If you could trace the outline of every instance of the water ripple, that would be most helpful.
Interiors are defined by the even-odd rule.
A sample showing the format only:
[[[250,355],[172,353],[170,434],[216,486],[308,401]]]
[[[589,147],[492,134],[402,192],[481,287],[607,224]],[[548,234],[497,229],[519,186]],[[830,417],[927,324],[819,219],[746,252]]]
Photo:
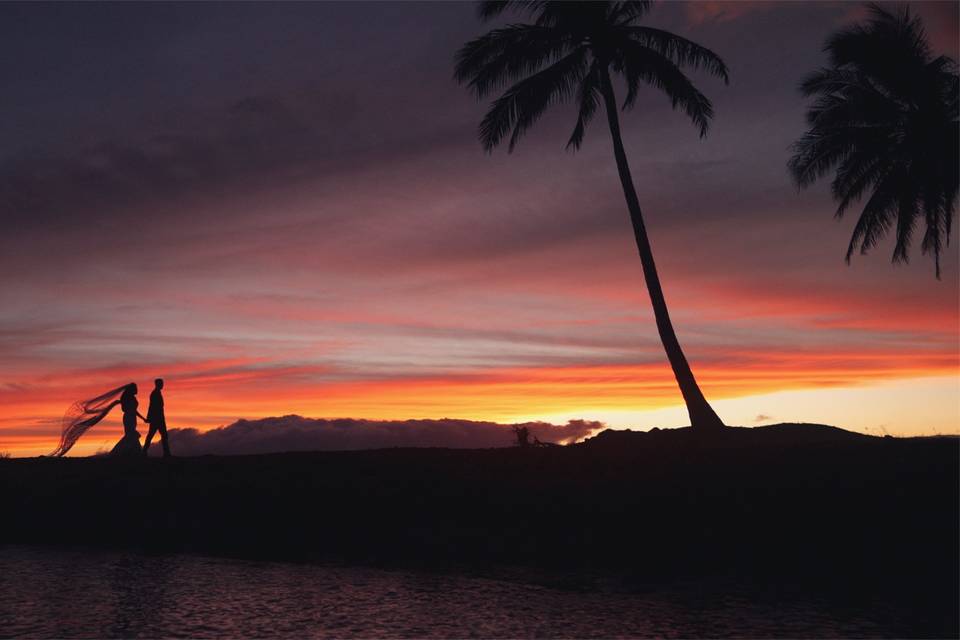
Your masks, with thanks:
[[[751,599],[694,584],[678,585],[651,593],[608,593],[559,590],[527,583],[458,576],[218,559],[179,555],[156,556],[116,552],[97,552],[26,547],[0,547],[0,636],[79,638],[211,638],[215,637],[336,638],[503,638],[770,637],[874,637],[897,634],[862,613],[831,614],[813,604]]]

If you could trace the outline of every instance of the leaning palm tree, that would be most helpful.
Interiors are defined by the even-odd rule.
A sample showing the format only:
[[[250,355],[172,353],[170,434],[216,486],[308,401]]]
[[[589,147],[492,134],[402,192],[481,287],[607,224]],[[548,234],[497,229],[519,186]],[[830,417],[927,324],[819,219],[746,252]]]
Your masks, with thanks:
[[[611,72],[622,76],[627,91],[621,107],[625,112],[633,106],[643,84],[664,91],[674,107],[682,109],[704,137],[713,114],[711,102],[694,86],[681,68],[702,69],[727,81],[727,67],[712,51],[672,33],[637,24],[650,8],[651,1],[595,2],[531,1],[504,0],[479,2],[479,16],[486,21],[509,12],[528,18],[530,22],[499,27],[467,43],[456,55],[456,80],[467,85],[481,99],[506,87],[504,93],[494,101],[479,127],[479,138],[488,152],[509,137],[508,148],[511,152],[520,138],[550,106],[571,100],[578,106],[578,118],[566,147],[577,150],[583,141],[587,125],[602,104],[612,138],[615,158],[659,334],[695,430],[708,430],[725,426],[702,394],[672,326],[621,137],[618,109]]]
[[[838,205],[835,216],[840,217],[857,201],[866,199],[846,252],[847,263],[856,250],[864,254],[896,225],[893,262],[906,262],[915,227],[921,221],[925,228],[920,250],[933,254],[936,276],[940,277],[940,252],[949,239],[958,191],[958,77],[954,60],[932,54],[920,21],[905,7],[892,12],[877,5],[869,5],[870,16],[866,23],[845,28],[830,36],[824,48],[829,57],[829,66],[810,74],[801,85],[803,95],[816,98],[806,115],[810,128],[795,144],[789,168],[799,187],[804,188],[835,170],[831,192]]]

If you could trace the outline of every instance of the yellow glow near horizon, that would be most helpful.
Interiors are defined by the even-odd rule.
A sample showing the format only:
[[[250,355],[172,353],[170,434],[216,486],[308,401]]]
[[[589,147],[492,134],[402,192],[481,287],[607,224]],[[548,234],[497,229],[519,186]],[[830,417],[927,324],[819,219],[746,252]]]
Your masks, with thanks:
[[[870,385],[826,388],[790,390],[715,400],[711,403],[729,426],[758,426],[783,422],[801,422],[827,424],[872,435],[916,436],[939,435],[960,435],[960,376],[939,376],[933,377],[889,380]],[[611,428],[647,430],[654,427],[667,428],[689,425],[685,408],[681,403],[658,409],[630,411],[604,409],[531,415],[519,415],[511,418],[516,421],[537,420],[561,422],[590,414],[590,418],[604,422]]]

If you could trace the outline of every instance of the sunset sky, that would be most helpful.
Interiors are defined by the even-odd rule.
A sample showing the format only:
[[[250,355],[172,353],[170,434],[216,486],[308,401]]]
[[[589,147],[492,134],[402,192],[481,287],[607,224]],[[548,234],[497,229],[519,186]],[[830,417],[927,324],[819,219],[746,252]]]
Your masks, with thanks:
[[[168,425],[207,429],[245,418],[287,415],[378,419],[459,418],[502,422],[582,419],[638,429],[685,425],[686,415],[656,333],[606,128],[597,118],[578,154],[563,151],[575,118],[572,108],[555,109],[510,154],[482,152],[475,129],[486,108],[452,80],[454,51],[483,30],[470,4],[130,4],[0,4],[0,65],[5,83],[0,161],[0,452],[34,456],[53,450],[68,405],[130,381],[138,382],[143,411],[153,377],[165,377]],[[873,434],[957,433],[960,426],[957,232],[942,262],[942,281],[916,246],[910,265],[891,265],[892,240],[846,266],[843,258],[855,218],[833,220],[827,182],[799,193],[786,171],[790,144],[805,130],[799,80],[823,62],[822,43],[830,32],[864,15],[854,2],[659,3],[646,21],[706,44],[729,63],[730,85],[698,75],[699,88],[715,102],[716,118],[706,139],[655,90],[646,91],[623,121],[625,141],[673,320],[701,386],[727,424],[750,426],[788,421],[822,422]],[[957,57],[958,4],[915,3],[937,50]],[[119,412],[90,432],[70,453],[84,455],[112,445],[120,437]]]

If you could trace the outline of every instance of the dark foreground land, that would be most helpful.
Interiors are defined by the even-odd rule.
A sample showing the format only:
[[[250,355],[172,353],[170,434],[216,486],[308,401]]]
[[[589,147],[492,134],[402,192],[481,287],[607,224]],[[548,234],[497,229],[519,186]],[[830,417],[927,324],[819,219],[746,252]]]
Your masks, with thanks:
[[[874,602],[901,608],[916,636],[957,637],[960,524],[960,441],[955,438],[874,438],[818,425],[779,425],[754,429],[733,429],[704,439],[685,429],[646,433],[606,432],[586,443],[568,447],[476,450],[408,449],[121,461],[101,458],[0,460],[4,523],[0,543],[91,545],[304,561],[467,571],[514,568],[570,576],[586,582],[597,577],[644,589],[675,579],[722,576],[769,592],[801,591],[835,604]]]

